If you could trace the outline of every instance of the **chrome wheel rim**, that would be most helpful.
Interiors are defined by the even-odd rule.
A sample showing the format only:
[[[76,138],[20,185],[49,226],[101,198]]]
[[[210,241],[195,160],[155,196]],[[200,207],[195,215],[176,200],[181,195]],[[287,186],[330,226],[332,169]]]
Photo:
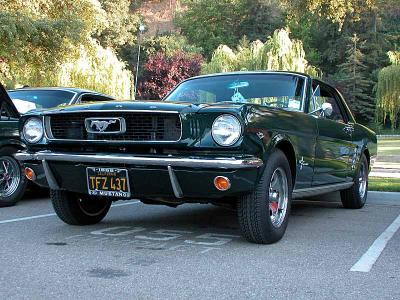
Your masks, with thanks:
[[[11,158],[5,157],[0,159],[0,197],[7,198],[13,195],[17,190],[21,181],[21,169],[19,165],[16,161]]]
[[[360,168],[358,180],[359,182],[359,194],[361,198],[362,199],[363,199],[366,193],[367,185],[367,171],[365,165],[362,163],[361,162]]]
[[[282,168],[277,168],[274,172],[271,178],[269,189],[269,212],[272,225],[277,228],[281,226],[284,221],[287,212],[288,202],[288,183],[286,173]]]
[[[107,200],[102,199],[98,199],[82,198],[80,197],[76,200],[78,201],[78,205],[82,211],[83,212],[87,215],[92,217],[97,216],[103,213],[107,208],[109,203]]]

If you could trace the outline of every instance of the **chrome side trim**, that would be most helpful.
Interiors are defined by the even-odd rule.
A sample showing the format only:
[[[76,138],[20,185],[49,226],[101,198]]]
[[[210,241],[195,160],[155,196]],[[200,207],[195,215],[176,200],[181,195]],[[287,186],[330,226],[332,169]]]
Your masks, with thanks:
[[[183,193],[177,178],[176,175],[173,170],[171,166],[168,166],[168,171],[171,183],[175,197],[179,199],[179,198],[183,198]]]
[[[46,160],[42,159],[42,164],[46,178],[48,184],[51,190],[60,190],[60,188],[55,178],[51,169]]]
[[[37,160],[73,162],[78,163],[90,163],[121,164],[135,165],[152,166],[162,166],[198,168],[234,169],[258,168],[263,166],[263,161],[256,157],[241,158],[229,157],[210,158],[202,157],[184,157],[162,156],[134,156],[131,154],[85,154],[67,153],[44,151],[40,151],[35,153],[19,152],[14,155],[18,160],[23,161]]]
[[[319,186],[308,188],[294,190],[292,194],[292,198],[294,199],[298,199],[300,198],[314,196],[319,195],[327,193],[341,190],[349,188],[355,184],[352,182],[348,182],[344,183],[341,183],[323,186]]]

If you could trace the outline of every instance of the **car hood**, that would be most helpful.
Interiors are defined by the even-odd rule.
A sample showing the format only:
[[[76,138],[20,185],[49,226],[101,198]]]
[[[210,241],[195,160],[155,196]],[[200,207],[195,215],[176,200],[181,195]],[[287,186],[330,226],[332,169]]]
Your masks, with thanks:
[[[41,114],[45,115],[63,113],[103,111],[143,111],[166,112],[178,112],[184,114],[188,113],[207,112],[211,112],[225,110],[239,110],[246,104],[228,103],[198,104],[194,104],[186,102],[147,101],[108,101],[106,102],[98,102],[81,104],[42,110],[37,110],[31,111],[26,115],[36,115]]]

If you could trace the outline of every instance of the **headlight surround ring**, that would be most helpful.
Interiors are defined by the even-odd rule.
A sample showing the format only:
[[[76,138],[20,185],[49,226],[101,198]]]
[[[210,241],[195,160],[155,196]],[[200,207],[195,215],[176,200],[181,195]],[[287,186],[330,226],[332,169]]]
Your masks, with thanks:
[[[238,118],[230,114],[224,114],[217,117],[214,121],[212,127],[211,133],[214,140],[217,144],[221,146],[228,147],[233,145],[239,140],[242,135],[242,125]]]
[[[31,144],[33,144],[37,143],[42,140],[42,139],[44,135],[44,128],[42,119],[41,119],[37,117],[31,117],[25,122],[22,131],[22,135],[24,139],[24,140]]]

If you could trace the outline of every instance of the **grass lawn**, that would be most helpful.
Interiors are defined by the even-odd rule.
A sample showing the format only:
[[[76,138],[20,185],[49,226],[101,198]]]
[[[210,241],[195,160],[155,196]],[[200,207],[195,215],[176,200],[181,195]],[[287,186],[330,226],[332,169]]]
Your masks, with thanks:
[[[369,190],[372,191],[377,191],[396,192],[400,192],[400,178],[392,178],[370,177],[369,180]]]
[[[396,155],[400,155],[400,139],[379,139],[378,142],[378,158],[379,156],[380,155],[385,156]]]

